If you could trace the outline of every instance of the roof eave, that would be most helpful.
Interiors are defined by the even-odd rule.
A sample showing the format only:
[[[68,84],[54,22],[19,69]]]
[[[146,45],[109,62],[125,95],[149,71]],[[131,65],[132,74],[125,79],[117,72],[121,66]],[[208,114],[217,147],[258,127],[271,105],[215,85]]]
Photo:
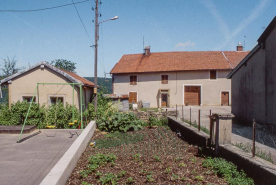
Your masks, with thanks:
[[[248,61],[248,59],[252,57],[254,53],[258,51],[260,49],[260,45],[257,44],[249,53],[234,69],[227,75],[227,79],[231,79],[234,74],[239,70],[244,63]]]

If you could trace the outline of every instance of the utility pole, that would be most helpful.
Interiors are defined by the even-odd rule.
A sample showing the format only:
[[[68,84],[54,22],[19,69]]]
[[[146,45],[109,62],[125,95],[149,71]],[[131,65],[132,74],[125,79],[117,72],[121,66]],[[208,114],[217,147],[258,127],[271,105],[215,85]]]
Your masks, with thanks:
[[[98,52],[97,54],[98,44],[98,25],[99,27],[98,22],[98,0],[95,0],[96,5],[95,8],[95,51],[94,68],[94,95],[95,93],[94,102],[94,110],[96,114],[97,111],[97,58]]]

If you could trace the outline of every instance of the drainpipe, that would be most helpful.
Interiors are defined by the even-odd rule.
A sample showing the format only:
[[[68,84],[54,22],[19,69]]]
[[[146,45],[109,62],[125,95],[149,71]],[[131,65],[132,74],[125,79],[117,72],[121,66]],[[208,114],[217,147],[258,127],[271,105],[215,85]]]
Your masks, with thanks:
[[[2,84],[0,82],[0,98],[2,99],[3,98],[2,89],[1,88]]]

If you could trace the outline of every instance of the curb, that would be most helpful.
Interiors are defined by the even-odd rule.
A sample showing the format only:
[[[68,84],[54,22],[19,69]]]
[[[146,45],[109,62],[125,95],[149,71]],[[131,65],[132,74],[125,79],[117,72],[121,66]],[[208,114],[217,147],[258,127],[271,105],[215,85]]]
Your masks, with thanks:
[[[39,185],[64,185],[70,176],[78,161],[78,160],[87,147],[87,145],[92,137],[96,128],[96,126],[95,121],[91,121],[71,146],[57,163],[42,181]]]

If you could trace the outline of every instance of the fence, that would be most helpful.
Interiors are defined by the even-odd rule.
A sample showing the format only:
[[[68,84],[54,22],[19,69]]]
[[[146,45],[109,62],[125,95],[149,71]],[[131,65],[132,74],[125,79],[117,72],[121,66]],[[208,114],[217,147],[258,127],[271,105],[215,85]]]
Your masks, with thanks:
[[[258,123],[254,121],[252,122],[252,126],[248,126],[235,124],[232,125],[232,133],[240,136],[239,138],[233,137],[232,142],[236,147],[240,148],[245,151],[252,153],[253,158],[255,155],[273,163],[276,163],[276,125],[269,124],[263,125]],[[198,131],[202,131],[210,135],[210,120],[209,116],[213,113],[223,113],[215,109],[207,109],[207,107],[201,108],[203,107],[192,107],[182,106],[176,105],[176,112],[177,112],[176,116],[192,126],[197,127]]]

